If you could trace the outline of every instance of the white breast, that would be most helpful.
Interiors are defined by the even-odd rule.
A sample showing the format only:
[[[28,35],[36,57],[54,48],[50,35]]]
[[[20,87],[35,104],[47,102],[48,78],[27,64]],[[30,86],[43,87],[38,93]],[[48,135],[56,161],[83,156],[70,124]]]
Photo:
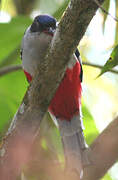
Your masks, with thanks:
[[[32,33],[30,31],[30,27],[29,27],[26,32],[23,38],[22,45],[22,61],[23,69],[29,73],[33,76],[34,75],[40,61],[43,61],[43,59],[46,53],[46,51],[48,47],[50,42],[51,42],[52,38],[50,35],[43,33],[36,32]]]

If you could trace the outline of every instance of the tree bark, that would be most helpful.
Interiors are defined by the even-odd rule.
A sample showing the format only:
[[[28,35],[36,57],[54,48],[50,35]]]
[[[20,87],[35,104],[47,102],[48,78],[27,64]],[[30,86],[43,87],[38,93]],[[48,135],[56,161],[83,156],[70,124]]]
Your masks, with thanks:
[[[84,175],[83,180],[97,180],[103,177],[107,171],[118,159],[118,115],[108,126],[97,138],[92,144],[90,147],[91,147],[91,153],[92,165],[87,167],[84,171]]]
[[[13,120],[11,127],[10,127],[6,136],[3,140],[3,144],[1,144],[0,155],[0,180],[15,180],[18,175],[19,175],[24,164],[30,160],[30,154],[32,147],[32,145],[39,130],[40,125],[41,121],[46,113],[51,100],[53,97],[55,92],[63,77],[66,68],[69,61],[70,57],[75,50],[77,46],[85,32],[87,27],[95,13],[98,8],[94,1],[86,0],[71,0],[71,1],[65,13],[60,22],[46,56],[42,63],[41,62],[37,72],[26,94],[22,104],[19,109],[18,112]],[[102,4],[104,0],[99,0],[99,3]]]

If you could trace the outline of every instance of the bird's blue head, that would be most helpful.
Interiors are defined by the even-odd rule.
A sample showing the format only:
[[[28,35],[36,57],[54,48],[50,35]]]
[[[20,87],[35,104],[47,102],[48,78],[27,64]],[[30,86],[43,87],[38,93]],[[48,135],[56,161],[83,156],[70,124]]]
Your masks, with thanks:
[[[56,28],[56,19],[54,17],[47,15],[40,15],[36,17],[35,18],[30,28],[30,31],[33,32],[46,32],[50,34],[54,34],[53,33]]]

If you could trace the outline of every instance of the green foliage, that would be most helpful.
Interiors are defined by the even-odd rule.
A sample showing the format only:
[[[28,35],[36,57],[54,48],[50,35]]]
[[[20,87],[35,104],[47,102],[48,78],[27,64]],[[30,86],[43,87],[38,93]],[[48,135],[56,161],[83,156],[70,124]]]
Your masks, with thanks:
[[[0,79],[0,131],[1,135],[5,130],[5,127],[7,127],[13,117],[13,116],[18,108],[25,92],[27,84],[26,80],[25,80],[23,72],[18,71],[20,72],[15,72],[4,76],[1,78]],[[20,17],[16,17],[11,20],[10,23],[0,24],[0,35],[1,33],[0,48],[1,51],[0,56],[0,67],[2,67],[6,65],[22,63],[19,57],[20,53],[19,48],[20,50],[20,45],[22,37],[26,28],[31,22],[31,21],[28,17],[18,16]]]
[[[112,180],[112,179],[109,174],[107,174],[101,179],[104,180]]]
[[[21,71],[13,73],[3,76],[1,79],[0,77],[0,133],[2,133],[4,132],[6,127],[8,127],[8,125],[12,119],[19,106],[25,92],[27,84],[25,80],[24,81],[24,76],[23,72],[19,72]]]
[[[0,66],[2,66],[2,63],[6,65],[8,65],[12,63],[10,62],[18,63],[18,58],[20,53],[19,52],[21,41],[23,35],[25,30],[31,22],[31,19],[27,17],[22,16],[18,16],[14,18],[9,22],[11,23],[1,23],[0,26],[0,32],[1,36],[0,43],[0,51],[1,49],[0,58]]]
[[[106,63],[105,64],[101,71],[101,72],[98,76],[98,77],[105,73],[106,72],[112,69],[113,68],[118,65],[118,45],[116,45],[113,49],[110,55],[110,57]]]
[[[84,133],[86,140],[87,144],[90,145],[95,139],[99,134],[97,127],[96,127],[94,119],[86,105],[83,103],[82,109],[83,115],[83,119],[85,128]],[[101,179],[104,180],[112,180],[109,174],[107,174]]]
[[[89,144],[89,146],[92,142],[98,135],[99,134],[95,124],[94,119],[91,114],[89,110],[85,104],[83,103],[82,109],[83,115],[83,119],[85,128],[84,133],[86,137],[87,144]]]

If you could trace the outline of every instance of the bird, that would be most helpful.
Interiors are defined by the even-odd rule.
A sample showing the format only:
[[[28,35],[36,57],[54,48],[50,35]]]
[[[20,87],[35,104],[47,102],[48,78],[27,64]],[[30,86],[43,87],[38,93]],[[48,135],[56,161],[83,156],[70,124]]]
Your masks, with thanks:
[[[49,106],[48,110],[53,118],[56,119],[60,133],[64,151],[66,168],[69,172],[72,171],[76,172],[81,178],[83,175],[83,169],[84,165],[89,164],[89,160],[87,150],[88,149],[84,138],[83,131],[82,115],[81,110],[81,105],[82,85],[83,73],[82,64],[79,52],[77,48],[72,55],[67,66],[64,76]],[[49,15],[45,14],[43,15],[39,15],[35,17],[32,23],[26,30],[24,34],[21,46],[21,54],[22,64],[23,70],[28,81],[30,84],[35,74],[36,70],[45,57],[48,48],[56,31],[57,26],[57,22],[55,18]]]

